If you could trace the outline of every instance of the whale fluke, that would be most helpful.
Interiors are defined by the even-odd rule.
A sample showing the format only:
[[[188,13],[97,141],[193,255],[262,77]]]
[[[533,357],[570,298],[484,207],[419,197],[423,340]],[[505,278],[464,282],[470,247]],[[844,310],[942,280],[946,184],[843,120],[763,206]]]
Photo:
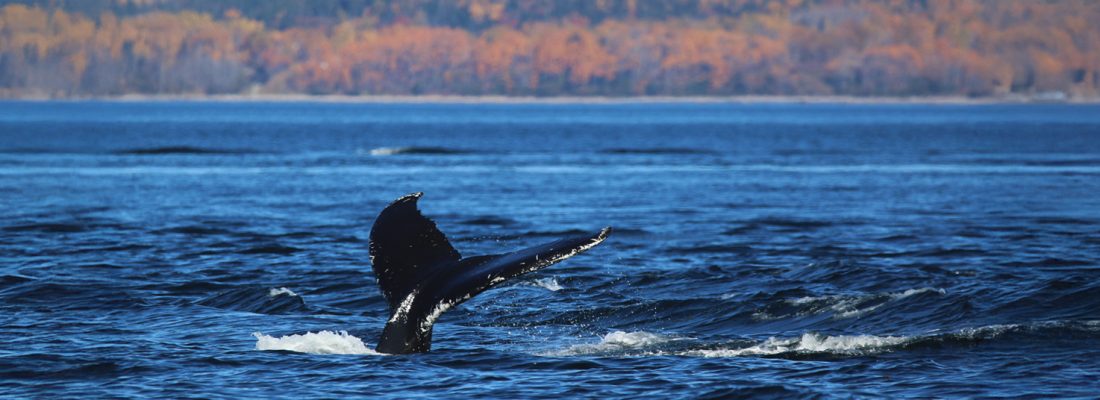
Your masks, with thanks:
[[[370,252],[372,267],[382,293],[390,307],[391,315],[383,331],[376,350],[381,353],[400,354],[429,351],[433,326],[442,313],[478,294],[511,278],[541,269],[587,250],[602,242],[610,232],[609,227],[589,235],[575,235],[549,243],[508,253],[463,258],[431,220],[420,214],[416,203],[423,193],[414,193],[399,198],[384,209],[375,222],[370,235]]]

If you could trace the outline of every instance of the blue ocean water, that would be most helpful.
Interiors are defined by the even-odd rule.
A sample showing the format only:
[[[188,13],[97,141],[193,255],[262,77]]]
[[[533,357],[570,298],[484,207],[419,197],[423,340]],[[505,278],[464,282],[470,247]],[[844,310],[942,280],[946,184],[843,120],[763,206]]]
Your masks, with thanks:
[[[212,102],[1,102],[0,124],[0,397],[201,397],[324,398],[341,397],[522,398],[603,397],[711,398],[739,397],[1096,396],[1100,386],[1100,106],[1088,105],[572,104],[383,104]],[[419,205],[465,256],[503,252],[610,225],[616,230],[606,242],[584,254],[482,294],[445,314],[436,325],[432,353],[384,357],[371,351],[389,313],[371,273],[366,239],[377,212],[402,194],[425,191]]]

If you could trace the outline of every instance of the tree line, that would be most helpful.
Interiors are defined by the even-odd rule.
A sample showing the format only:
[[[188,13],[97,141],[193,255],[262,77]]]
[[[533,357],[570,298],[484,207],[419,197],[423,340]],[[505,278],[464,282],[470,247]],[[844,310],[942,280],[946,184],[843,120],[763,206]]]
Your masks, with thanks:
[[[32,1],[10,3],[0,8],[0,96],[109,96],[129,94],[326,94],[582,95],[627,96],[652,95],[730,95],[985,96],[1058,92],[1071,96],[1097,96],[1100,83],[1100,2],[1085,0],[1045,1],[1009,0],[797,0],[775,1],[751,0],[566,0],[549,2],[530,0],[233,0],[128,0]]]

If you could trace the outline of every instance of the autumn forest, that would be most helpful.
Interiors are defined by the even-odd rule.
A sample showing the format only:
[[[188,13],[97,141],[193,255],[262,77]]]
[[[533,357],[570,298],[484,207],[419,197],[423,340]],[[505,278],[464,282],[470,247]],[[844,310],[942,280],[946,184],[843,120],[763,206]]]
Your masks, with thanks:
[[[1071,98],[1095,98],[1100,90],[1100,1],[978,0],[665,0],[346,0],[342,1],[272,0],[46,0],[40,1],[0,1],[0,97],[79,97],[127,95],[304,94],[371,95],[640,96],[819,95],[868,96],[997,96],[1053,93]]]

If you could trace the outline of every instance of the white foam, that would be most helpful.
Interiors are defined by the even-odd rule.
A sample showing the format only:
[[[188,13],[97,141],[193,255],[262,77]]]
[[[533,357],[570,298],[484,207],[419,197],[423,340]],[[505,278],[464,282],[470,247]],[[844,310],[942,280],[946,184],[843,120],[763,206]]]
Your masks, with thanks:
[[[269,297],[276,297],[282,295],[286,295],[294,297],[298,296],[297,294],[288,288],[284,287],[278,288],[271,288],[269,291]]]
[[[343,331],[334,332],[325,330],[316,333],[310,332],[303,334],[295,334],[276,338],[259,332],[252,333],[257,340],[255,349],[264,351],[271,350],[282,350],[313,354],[344,354],[367,355],[382,355],[367,347],[362,340]]]
[[[556,292],[564,288],[559,283],[555,278],[549,277],[551,278],[542,278],[534,280],[532,283],[533,286],[541,287],[548,290]]]
[[[408,147],[380,147],[369,150],[369,154],[373,156],[385,156],[397,154],[407,151]]]
[[[903,292],[891,294],[891,297],[896,300],[899,299],[903,299],[915,295],[925,293],[933,292],[938,293],[942,295],[946,295],[946,290],[941,288],[924,287],[924,288],[913,289],[909,289]]]
[[[788,339],[770,338],[762,343],[747,348],[731,349],[693,350],[685,354],[706,357],[730,357],[779,354],[792,352],[801,353],[827,353],[851,355],[873,354],[887,350],[891,347],[903,344],[912,339],[907,337],[862,335],[849,335],[827,336],[814,333],[805,333],[801,337]]]
[[[641,349],[677,340],[683,340],[680,338],[641,331],[633,332],[614,331],[602,337],[599,343],[593,344],[583,344],[571,346],[563,350],[548,353],[545,355],[554,356],[583,355],[591,354],[610,353]]]
[[[832,302],[829,306],[802,314],[811,314],[830,310],[834,312],[833,318],[839,319],[857,317],[864,315],[880,308],[891,301],[901,300],[916,295],[926,293],[933,293],[946,294],[946,290],[939,288],[924,287],[924,288],[909,289],[901,292],[855,296],[836,295],[828,296],[811,296],[785,300],[790,305],[803,305],[818,302]],[[786,316],[773,316],[761,312],[753,315],[760,319],[778,319]],[[885,297],[885,301],[875,303],[864,307],[859,306]]]

